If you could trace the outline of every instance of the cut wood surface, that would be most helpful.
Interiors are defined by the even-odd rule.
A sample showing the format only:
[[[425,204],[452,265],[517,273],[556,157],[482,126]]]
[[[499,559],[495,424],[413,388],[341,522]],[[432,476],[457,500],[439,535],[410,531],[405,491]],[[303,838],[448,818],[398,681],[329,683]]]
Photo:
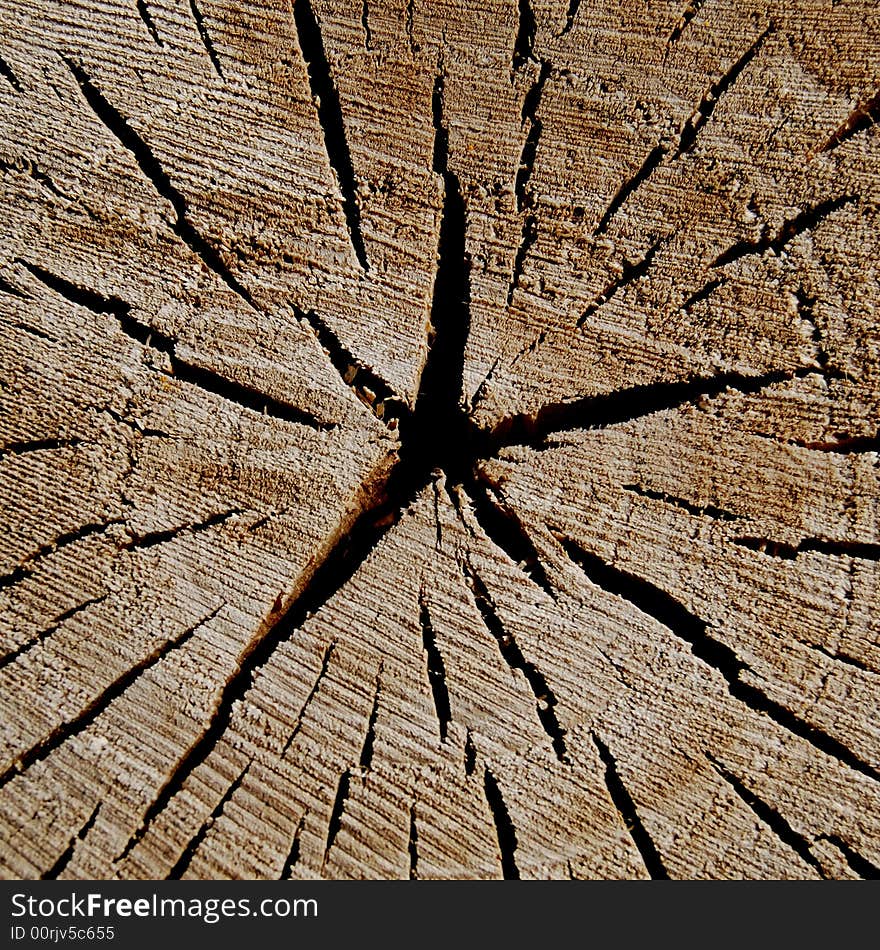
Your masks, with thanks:
[[[0,0],[0,361],[0,873],[7,878],[857,878],[880,876],[880,139],[880,11],[862,0],[739,3],[732,0],[466,0]]]

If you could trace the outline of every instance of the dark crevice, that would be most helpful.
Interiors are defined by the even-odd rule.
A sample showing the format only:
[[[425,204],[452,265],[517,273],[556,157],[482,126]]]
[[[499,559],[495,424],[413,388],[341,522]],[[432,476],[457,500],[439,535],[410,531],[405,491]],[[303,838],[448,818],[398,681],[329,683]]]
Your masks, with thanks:
[[[136,8],[139,15],[151,36],[154,41],[160,48],[165,45],[159,34],[149,10],[146,0],[136,0]]]
[[[213,527],[224,523],[234,516],[242,514],[244,509],[234,508],[221,513],[217,513],[200,522],[195,522],[160,531],[149,532],[141,535],[134,534],[128,542],[122,546],[126,549],[142,549],[164,544],[182,535],[200,533]]]
[[[609,204],[594,232],[597,236],[604,233],[613,218],[625,202],[652,174],[667,153],[667,147],[660,143],[651,150],[636,173],[630,178],[623,182]]]
[[[880,121],[880,90],[875,95],[855,108],[846,119],[819,150],[819,152],[825,152],[833,150],[858,133],[871,127]]]
[[[364,46],[367,51],[373,51],[372,36],[369,24],[369,13],[367,0],[363,0],[361,14],[361,24],[364,31]]]
[[[345,585],[399,517],[419,487],[392,475],[386,492],[366,501],[348,529],[341,526],[338,539],[318,563],[300,591],[287,608],[271,614],[263,628],[256,633],[240,658],[237,668],[225,685],[206,728],[189,749],[178,761],[171,775],[146,811],[139,828],[116,862],[122,859],[141,838],[154,819],[181,788],[189,775],[206,759],[229,726],[234,708],[243,699],[251,686],[253,674],[266,663],[278,647],[287,640],[338,591]]]
[[[94,825],[101,807],[100,802],[77,833],[72,836],[68,846],[51,868],[41,875],[41,880],[57,880],[67,867],[72,859],[78,842],[84,840],[91,829]]]
[[[660,239],[653,244],[639,261],[635,262],[624,260],[620,276],[609,283],[595,301],[588,306],[577,322],[577,327],[581,328],[600,307],[604,306],[619,292],[631,283],[643,277],[651,267],[655,256],[665,239]]]
[[[469,478],[464,486],[476,520],[486,535],[532,582],[543,590],[551,599],[556,600],[556,593],[549,581],[536,548],[523,524],[495,487],[488,483],[483,473],[478,471],[475,478]]]
[[[1,277],[0,278],[0,292],[24,300],[28,299],[27,295],[10,283]],[[55,342],[56,341],[44,334],[41,334],[37,331],[30,330],[27,332],[33,332]],[[21,323],[16,325],[21,327]]]
[[[416,820],[416,813],[415,804],[413,803],[410,808],[409,823],[408,848],[409,862],[409,880],[418,880],[418,834]]]
[[[0,577],[0,589],[10,586],[34,572],[31,565],[45,557],[71,545],[106,531],[113,526],[121,524],[124,519],[114,518],[104,522],[98,522],[88,523],[57,536],[53,540],[42,545],[24,557],[18,567],[11,572]]]
[[[869,665],[857,658],[849,654],[838,651],[835,653],[823,646],[805,641],[799,640],[800,642],[830,659],[852,667],[864,673],[876,675],[880,675],[880,670]]]
[[[175,187],[159,161],[146,143],[116,108],[110,104],[81,66],[66,57],[65,62],[77,81],[87,102],[97,117],[131,155],[159,195],[170,203],[176,215],[173,231],[227,286],[253,309],[257,309],[249,292],[232,274],[217,250],[200,235],[187,217],[188,209],[187,201]],[[298,1],[297,10],[302,5]]]
[[[406,4],[405,23],[405,29],[411,54],[418,51],[420,49],[419,45],[414,42],[414,0],[407,0]]]
[[[508,308],[512,305],[515,291],[518,287],[523,271],[526,258],[537,239],[537,220],[534,214],[530,214],[525,217],[522,229],[522,238],[515,257],[511,280],[508,287],[507,300]],[[476,396],[482,397],[482,391],[478,390],[474,398],[474,404],[480,400]]]
[[[221,816],[225,808],[243,782],[249,770],[252,763],[248,762],[236,779],[230,785],[214,809],[184,849],[175,864],[167,874],[166,880],[180,880],[189,867],[198,849],[209,831]]]
[[[676,158],[691,149],[699,133],[710,119],[719,101],[737,80],[743,71],[759,52],[768,36],[775,32],[772,22],[746,51],[715,84],[711,86],[700,102],[695,113],[685,125],[681,133],[676,154]]]
[[[503,876],[504,880],[518,880],[520,875],[515,858],[518,842],[516,831],[510,816],[499,786],[493,774],[487,766],[484,773],[484,787],[485,797],[491,813],[495,827],[499,850]]]
[[[360,211],[357,195],[357,182],[348,145],[340,101],[326,54],[320,28],[309,0],[297,0],[293,5],[293,14],[301,50],[306,63],[311,90],[315,103],[329,161],[335,173],[342,197],[343,209],[352,245],[363,271],[369,270],[366,250],[361,230]]]
[[[367,771],[371,769],[374,750],[375,736],[379,707],[379,700],[381,689],[381,679],[383,671],[383,666],[381,662],[376,677],[374,697],[360,756],[359,763],[362,770]]]
[[[740,516],[710,504],[703,506],[696,505],[683,498],[659,491],[650,490],[636,484],[626,484],[622,486],[623,490],[667,504],[685,511],[697,517],[706,516],[716,520],[731,521],[740,520]]]
[[[55,344],[59,342],[57,338],[43,332],[34,327],[19,322],[14,324],[16,328],[37,338]],[[24,299],[24,295],[20,295]]]
[[[703,4],[703,0],[690,0],[681,17],[679,22],[673,30],[669,38],[667,45],[671,45],[677,42],[688,25],[699,11]]]
[[[340,829],[346,802],[350,794],[351,770],[347,768],[340,777],[328,825],[328,830],[323,861],[325,865]]]
[[[761,238],[756,241],[739,241],[718,255],[711,266],[721,267],[750,255],[761,255],[771,249],[777,256],[786,245],[798,235],[813,230],[830,215],[846,206],[859,200],[859,195],[847,195],[826,200],[806,209],[783,225],[775,236],[770,236],[765,229]]]
[[[745,394],[756,393],[772,385],[815,374],[816,369],[806,368],[794,372],[774,371],[761,375],[728,373],[676,382],[663,382],[639,385],[605,394],[592,395],[564,402],[546,404],[534,414],[520,414],[502,419],[486,437],[486,452],[489,456],[505,446],[522,445],[544,448],[549,435],[573,430],[602,428],[631,421],[723,393],[727,390]]]
[[[14,72],[4,58],[0,57],[0,73],[9,83],[16,92],[21,92],[21,85]]]
[[[822,867],[810,849],[810,843],[796,832],[779,812],[763,801],[738,778],[721,764],[713,755],[707,752],[706,757],[720,777],[730,786],[737,795],[772,832],[783,843],[787,846],[818,873],[820,877],[825,877]]]
[[[448,726],[452,719],[450,701],[446,681],[446,671],[442,655],[437,644],[436,635],[432,625],[428,605],[423,589],[419,596],[420,618],[423,646],[427,660],[427,672],[437,717],[441,742],[446,740],[448,730]]]
[[[83,444],[85,440],[78,438],[71,438],[63,439],[58,438],[54,439],[43,439],[12,442],[0,447],[0,459],[8,455],[18,456],[40,451],[54,451],[64,448],[72,448]]]
[[[83,732],[89,726],[144,673],[163,659],[174,650],[183,647],[199,629],[215,617],[221,611],[219,606],[176,637],[167,640],[119,676],[96,698],[90,702],[72,719],[60,725],[38,743],[18,755],[15,763],[0,774],[0,789],[18,773],[22,772],[35,763],[43,760],[68,739]]]
[[[566,22],[560,34],[558,35],[563,36],[570,32],[572,28],[581,4],[581,0],[569,0],[568,10],[566,16]]]
[[[190,9],[194,19],[201,39],[213,67],[220,78],[223,79],[223,73],[219,59],[203,16],[195,0],[189,0]]]
[[[469,561],[460,565],[486,629],[495,639],[502,657],[512,671],[522,672],[535,698],[537,715],[543,729],[550,739],[555,754],[560,763],[569,764],[565,741],[565,731],[560,724],[555,712],[558,700],[543,675],[534,664],[525,659],[514,637],[505,628],[497,613],[496,606],[486,586]]]
[[[451,481],[460,481],[470,469],[472,462],[471,442],[472,430],[462,404],[462,387],[464,354],[470,326],[470,259],[466,247],[466,209],[458,178],[448,167],[448,129],[444,120],[444,79],[442,71],[435,80],[432,103],[435,136],[433,169],[443,180],[444,193],[439,234],[437,267],[434,284],[427,357],[421,376],[414,413],[401,419],[401,461],[411,481],[422,483],[427,481],[433,469],[442,468]]]
[[[709,281],[696,291],[681,305],[680,309],[686,313],[690,313],[691,310],[696,304],[709,298],[712,294],[726,283],[726,278],[718,278]]]
[[[472,733],[470,729],[467,729],[464,753],[464,759],[465,773],[468,777],[474,774],[476,767],[476,758],[477,752]]]
[[[392,429],[397,428],[397,422],[407,408],[404,402],[385,381],[374,370],[357,359],[342,343],[326,322],[313,311],[304,312],[294,309],[298,319],[309,326],[343,382],[352,390],[357,397],[379,419]]]
[[[328,431],[336,428],[337,424],[322,421],[304,410],[269,396],[249,386],[229,380],[213,371],[182,360],[176,356],[176,341],[161,332],[142,323],[132,315],[130,307],[125,301],[113,296],[106,296],[73,283],[23,259],[17,259],[29,272],[48,287],[74,304],[85,307],[95,313],[113,315],[123,333],[144,346],[165,355],[169,361],[171,373],[174,377],[246,409],[281,420],[315,429]]]
[[[552,70],[549,62],[542,61],[538,78],[525,97],[522,110],[522,121],[529,124],[529,130],[520,157],[515,183],[515,193],[518,213],[534,205],[534,199],[527,187],[534,169],[538,146],[543,129],[543,123],[537,116],[546,82]]]
[[[279,879],[290,879],[293,871],[299,861],[301,852],[301,837],[308,812],[305,812],[298,823],[293,835],[290,848]]]
[[[820,538],[807,538],[794,545],[759,537],[738,537],[733,539],[733,543],[753,551],[783,560],[794,560],[803,552],[814,552],[831,556],[845,556],[874,561],[880,560],[880,544],[872,543],[837,541]]]
[[[335,640],[331,640],[324,652],[319,672],[311,688],[298,713],[293,727],[282,750],[282,757],[289,750],[300,730],[306,713],[312,701],[318,692],[322,681],[328,670],[332,656],[337,644]]]
[[[868,453],[880,452],[880,433],[873,436],[851,436],[841,433],[832,441],[810,442],[796,442],[800,447],[823,452],[846,454]]]
[[[615,758],[605,743],[593,732],[592,738],[605,767],[604,780],[610,796],[651,878],[655,880],[668,880],[669,876],[659,852],[651,837],[640,818],[634,802],[620,776]]]
[[[512,65],[514,70],[520,69],[526,62],[534,59],[533,48],[537,25],[530,0],[518,0],[518,26],[514,46]]]
[[[875,781],[880,779],[877,771],[842,743],[772,699],[756,687],[741,681],[740,674],[749,668],[729,646],[713,638],[708,631],[707,623],[689,611],[669,594],[642,578],[610,565],[555,529],[550,528],[574,563],[578,565],[589,580],[607,593],[620,597],[667,628],[676,638],[689,645],[692,654],[721,675],[731,696],[756,713],[765,715],[782,728],[806,741],[818,750]]]
[[[869,861],[859,854],[837,835],[823,835],[818,836],[817,840],[826,840],[840,850],[852,871],[864,880],[880,880],[880,868]]]
[[[15,648],[4,654],[0,658],[0,670],[14,661],[38,644],[44,641],[57,631],[61,625],[79,613],[96,604],[103,602],[109,595],[105,594],[81,603],[57,616],[49,627],[31,637]]]

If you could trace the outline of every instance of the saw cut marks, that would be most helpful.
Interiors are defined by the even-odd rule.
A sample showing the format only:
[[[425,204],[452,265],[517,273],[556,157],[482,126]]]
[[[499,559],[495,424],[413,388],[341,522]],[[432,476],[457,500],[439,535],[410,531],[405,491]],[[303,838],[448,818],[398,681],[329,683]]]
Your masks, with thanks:
[[[315,0],[71,5],[1,0],[0,96],[3,106],[0,184],[9,222],[0,241],[0,499],[0,871],[9,879],[868,878],[880,876],[880,533],[880,404],[877,32],[871,9],[754,3],[581,4],[543,0],[468,5]]]

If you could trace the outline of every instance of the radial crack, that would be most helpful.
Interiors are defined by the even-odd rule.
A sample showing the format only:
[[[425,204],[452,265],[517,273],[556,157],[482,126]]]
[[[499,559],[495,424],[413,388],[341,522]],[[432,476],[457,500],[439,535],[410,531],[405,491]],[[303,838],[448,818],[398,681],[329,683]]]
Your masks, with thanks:
[[[478,471],[477,478],[470,478],[464,487],[476,520],[486,535],[529,579],[555,601],[556,593],[549,581],[547,575],[536,548],[523,524],[495,487],[490,484],[484,474]]]
[[[518,213],[534,205],[534,200],[528,188],[529,182],[534,169],[538,146],[544,125],[537,115],[541,102],[545,85],[551,73],[551,67],[549,62],[542,60],[538,77],[524,99],[522,110],[522,123],[529,123],[529,130],[520,157],[514,188]]]
[[[490,457],[506,446],[527,445],[537,449],[546,448],[546,440],[552,434],[583,429],[597,429],[631,421],[698,401],[702,397],[717,396],[729,390],[745,394],[757,393],[771,386],[820,373],[814,366],[794,371],[773,371],[760,375],[729,373],[680,381],[643,384],[603,394],[592,395],[566,401],[546,404],[534,413],[522,413],[502,419],[486,436],[485,454]]]
[[[52,540],[35,549],[25,556],[14,570],[0,577],[0,589],[11,586],[33,573],[34,565],[45,557],[58,551],[70,545],[75,544],[92,536],[104,533],[112,527],[123,523],[123,518],[115,518],[102,522],[94,522],[83,525],[57,536]]]
[[[610,796],[651,878],[657,880],[668,880],[669,875],[665,867],[660,853],[640,818],[634,802],[621,778],[616,761],[606,744],[593,732],[591,736],[605,767],[604,780]]]
[[[0,656],[0,669],[16,661],[19,657],[47,639],[57,631],[61,625],[79,613],[96,604],[103,602],[110,595],[106,594],[90,599],[71,608],[56,617],[49,627],[30,637],[17,647]]]
[[[418,833],[416,821],[416,813],[415,802],[410,806],[409,825],[408,846],[409,864],[409,880],[418,880]]]
[[[687,5],[678,23],[670,35],[667,45],[671,45],[677,42],[688,25],[699,11],[703,4],[704,0],[690,0]]]
[[[535,699],[537,716],[544,731],[550,739],[556,758],[564,764],[569,764],[565,741],[565,731],[560,724],[555,712],[558,700],[540,670],[531,662],[525,659],[513,635],[506,630],[497,612],[496,606],[487,588],[469,560],[460,566],[464,577],[470,589],[484,625],[496,642],[502,657],[512,670],[522,673]]]
[[[675,157],[678,157],[691,149],[699,133],[710,119],[719,101],[737,80],[743,71],[759,52],[767,38],[775,31],[771,22],[746,51],[704,95],[695,112],[685,125],[681,133]]]
[[[870,98],[856,107],[823,145],[818,151],[825,152],[833,150],[858,133],[871,127],[880,120],[880,90]]]
[[[726,768],[710,753],[706,752],[706,757],[720,777],[724,780],[744,803],[750,808],[763,824],[767,826],[780,841],[797,854],[799,858],[815,870],[821,878],[825,877],[822,867],[810,849],[809,842],[794,830],[785,818],[777,811],[763,801],[736,776]]]
[[[7,443],[0,448],[0,459],[6,456],[19,456],[35,452],[50,451],[56,451],[63,448],[73,448],[83,444],[85,440],[78,438],[55,438],[51,439],[25,440]]]
[[[756,687],[741,680],[739,674],[749,669],[732,648],[711,636],[707,623],[689,611],[668,593],[642,578],[608,564],[551,526],[552,532],[573,562],[578,565],[589,580],[605,592],[621,598],[668,629],[676,638],[689,646],[691,654],[723,677],[730,695],[754,712],[765,715],[782,728],[804,740],[820,751],[875,781],[880,781],[880,773],[851,750],[815,725],[804,721],[792,711],[773,700]]]
[[[324,320],[312,311],[304,312],[294,307],[297,318],[309,327],[344,383],[371,412],[391,429],[396,429],[399,418],[409,410],[405,403],[375,370],[359,360],[342,344],[338,337]]]
[[[766,538],[741,536],[733,539],[734,544],[762,554],[785,560],[794,560],[803,552],[813,552],[831,556],[847,556],[860,559],[874,561],[880,560],[880,544],[848,541],[838,541],[822,538],[807,538],[794,545]]]
[[[299,862],[301,849],[301,837],[304,827],[308,811],[303,814],[295,830],[291,841],[291,845],[280,876],[279,880],[290,879],[294,869]]]
[[[90,289],[84,288],[23,259],[17,259],[29,272],[48,287],[71,302],[99,314],[106,314],[114,317],[123,333],[147,348],[165,354],[170,366],[170,374],[178,379],[246,409],[291,423],[303,425],[316,430],[328,431],[337,428],[336,423],[322,421],[304,410],[265,394],[254,388],[228,379],[211,370],[183,360],[176,355],[176,341],[159,331],[141,322],[132,315],[130,305],[116,296],[105,296]]]
[[[234,708],[245,696],[251,685],[253,674],[266,663],[278,647],[289,639],[302,625],[343,587],[400,516],[412,497],[404,491],[416,492],[409,480],[402,481],[392,473],[377,496],[365,500],[361,509],[348,525],[344,522],[338,524],[334,543],[314,565],[310,576],[304,579],[299,593],[280,614],[270,616],[243,651],[236,668],[223,688],[205,729],[176,764],[172,773],[147,809],[136,832],[114,863],[125,857],[143,836],[155,818],[182,787],[187,778],[207,758],[229,726]]]
[[[88,104],[105,127],[133,157],[143,173],[159,195],[170,203],[176,215],[173,231],[227,286],[253,309],[257,308],[249,292],[232,274],[217,250],[200,235],[187,217],[188,209],[187,201],[175,187],[159,161],[146,143],[123,116],[105,97],[81,66],[69,59],[63,58],[78,83]]]
[[[628,198],[650,177],[667,153],[668,149],[664,144],[657,144],[648,154],[640,167],[634,175],[622,183],[613,197],[595,230],[595,235],[600,235],[605,232],[611,221]]]
[[[452,719],[449,695],[446,683],[446,671],[442,655],[437,644],[435,631],[434,631],[424,590],[420,590],[419,598],[420,617],[423,645],[426,657],[428,678],[431,689],[438,722],[440,739],[446,741],[448,726]]]
[[[559,36],[565,35],[571,31],[573,25],[581,4],[581,0],[569,0],[569,2],[566,17],[566,22]]]
[[[779,255],[785,246],[798,235],[813,230],[830,215],[846,206],[859,200],[859,195],[845,195],[823,201],[800,212],[796,217],[785,222],[775,236],[770,236],[765,229],[763,236],[756,241],[739,241],[720,253],[712,263],[711,267],[721,267],[750,255],[761,255],[770,250]]]
[[[140,534],[133,534],[130,540],[122,546],[126,549],[139,549],[148,548],[164,544],[182,535],[201,533],[213,527],[223,524],[231,518],[243,513],[244,509],[235,508],[215,514],[199,522],[191,522],[168,529]]]
[[[4,58],[0,57],[0,75],[3,76],[16,92],[21,92],[21,85],[16,75],[8,63]]]
[[[330,853],[340,829],[346,802],[350,794],[351,770],[347,768],[340,777],[328,825],[328,830],[322,866],[326,865]]]
[[[740,520],[740,516],[710,504],[703,506],[696,505],[683,498],[660,491],[650,490],[636,484],[626,484],[621,486],[623,490],[640,496],[649,498],[683,510],[697,517],[705,516],[716,520],[733,521]]]
[[[309,0],[296,0],[292,7],[300,48],[306,63],[310,86],[315,103],[329,161],[337,179],[342,197],[343,209],[351,242],[358,260],[364,271],[369,269],[366,251],[361,230],[360,211],[357,193],[357,182],[348,145],[340,101],[324,46],[321,30]]]
[[[507,880],[521,878],[516,862],[516,853],[518,846],[517,834],[499,786],[490,769],[486,767],[484,774],[484,791],[486,800],[493,818],[499,850],[503,878]]]
[[[303,703],[297,715],[294,725],[282,750],[282,757],[289,750],[300,730],[306,713],[311,703],[318,692],[322,681],[326,674],[334,651],[337,645],[336,640],[331,640],[327,646],[322,657],[321,667],[309,693]]]
[[[190,9],[194,19],[201,39],[213,67],[220,78],[223,79],[223,71],[209,32],[202,13],[197,5],[196,0],[189,0]]]
[[[851,870],[864,880],[875,880],[880,879],[880,868],[866,859],[852,848],[842,839],[836,835],[823,835],[818,836],[817,840],[826,840],[840,850]]]
[[[167,874],[166,880],[180,880],[189,867],[206,835],[216,822],[222,815],[225,808],[243,782],[253,762],[248,762],[236,779],[232,782],[216,806],[186,846],[175,864]]]
[[[533,48],[537,25],[530,0],[518,0],[518,24],[514,47],[512,64],[514,70],[520,69],[526,62],[534,59]]]
[[[376,725],[378,716],[381,687],[381,679],[385,663],[381,662],[376,676],[374,697],[359,761],[360,768],[365,772],[371,770],[374,750]]]
[[[364,46],[367,51],[373,51],[372,35],[369,23],[369,17],[368,4],[367,0],[362,0],[361,19],[361,24],[364,31]]]
[[[581,329],[592,315],[611,300],[618,293],[631,283],[643,277],[649,270],[657,252],[666,239],[660,239],[653,244],[639,261],[635,262],[624,260],[620,276],[609,283],[596,300],[587,307],[577,322],[576,326]]]
[[[160,48],[165,45],[159,34],[149,10],[146,0],[136,0],[136,8],[139,15],[151,36],[154,41]]]
[[[72,859],[76,849],[77,843],[84,840],[91,829],[94,825],[101,807],[99,802],[78,832],[72,836],[68,846],[51,868],[41,875],[41,880],[57,880],[64,871]]]
[[[199,629],[212,620],[222,608],[223,604],[175,637],[167,640],[118,677],[97,697],[91,701],[73,718],[56,727],[50,734],[17,756],[17,761],[0,774],[0,788],[6,785],[17,773],[22,772],[35,763],[41,761],[70,738],[81,733],[95,721],[115,699],[119,698],[138,678],[174,650],[183,647]]]

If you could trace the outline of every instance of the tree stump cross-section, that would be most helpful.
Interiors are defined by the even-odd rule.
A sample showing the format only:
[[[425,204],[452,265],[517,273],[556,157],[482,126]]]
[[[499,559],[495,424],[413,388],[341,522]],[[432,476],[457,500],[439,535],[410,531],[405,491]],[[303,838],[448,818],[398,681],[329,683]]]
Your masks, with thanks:
[[[7,224],[0,236],[0,499],[0,867],[5,878],[866,878],[880,875],[880,323],[880,13],[867,3],[628,0],[624,3],[299,0],[0,0],[0,181]]]

